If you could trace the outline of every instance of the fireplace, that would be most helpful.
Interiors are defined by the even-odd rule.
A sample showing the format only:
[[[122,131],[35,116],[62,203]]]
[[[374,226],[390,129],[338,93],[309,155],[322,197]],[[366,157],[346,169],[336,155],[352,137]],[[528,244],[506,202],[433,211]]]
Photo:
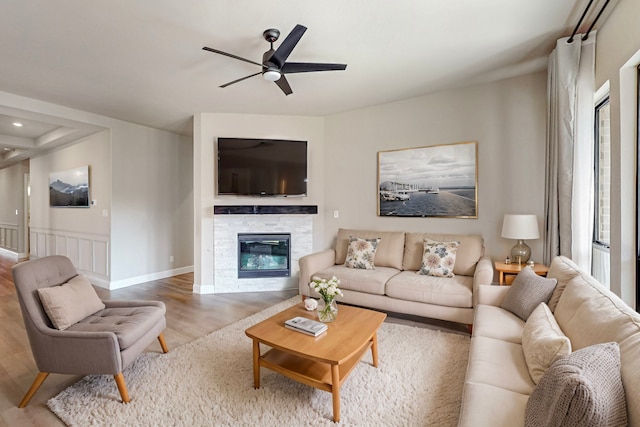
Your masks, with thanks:
[[[238,254],[237,258],[238,264],[238,278],[281,277],[288,277],[291,275],[290,266],[290,254],[291,256],[290,243],[291,235],[282,233],[278,234],[268,234],[238,233],[237,237],[238,241]]]

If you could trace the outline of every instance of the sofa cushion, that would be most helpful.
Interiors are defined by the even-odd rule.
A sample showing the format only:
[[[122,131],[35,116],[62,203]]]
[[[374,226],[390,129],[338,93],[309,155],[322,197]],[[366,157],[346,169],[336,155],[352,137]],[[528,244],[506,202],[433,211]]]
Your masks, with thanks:
[[[345,263],[344,265],[349,268],[363,269],[370,270],[375,269],[374,260],[377,247],[380,240],[379,238],[371,239],[366,239],[351,237],[350,236]]]
[[[521,345],[505,341],[484,337],[472,337],[469,354],[470,356],[466,376],[467,382],[488,384],[518,393],[529,395],[535,386],[528,371]]]
[[[419,270],[422,260],[425,239],[429,239],[440,242],[455,241],[460,242],[456,255],[456,261],[454,267],[454,274],[459,275],[473,276],[477,262],[483,254],[484,250],[483,245],[483,238],[479,235],[463,235],[449,234],[427,233],[407,233],[402,264],[402,269],[415,271]]]
[[[476,427],[480,426],[503,427],[523,426],[525,421],[525,411],[528,395],[518,393],[488,384],[466,382],[463,395],[458,427]]]
[[[497,306],[485,305],[478,305],[475,311],[475,315],[473,327],[473,337],[480,336],[511,342],[517,344],[521,344],[523,331],[525,322],[514,314]]]
[[[84,275],[79,274],[60,286],[39,288],[37,291],[44,309],[52,324],[56,329],[63,330],[92,314],[105,308],[105,304],[101,301],[91,283]]]
[[[405,232],[378,231],[349,229],[338,229],[335,246],[336,259],[334,264],[341,265],[345,263],[348,245],[350,236],[365,239],[370,239],[381,238],[376,250],[375,261],[375,267],[391,267],[399,270],[402,269],[402,263],[403,251],[405,240]]]
[[[468,308],[472,307],[473,297],[472,292],[473,278],[468,276],[456,276],[452,278],[445,278],[420,275],[410,271],[404,271],[389,279],[386,285],[386,294],[390,297],[405,300],[454,307],[459,307]]]
[[[554,315],[560,327],[571,340],[574,350],[600,343],[614,341],[619,343],[633,334],[640,333],[640,314],[636,313],[615,295],[606,289],[592,277],[580,275],[569,281],[559,301]]]
[[[95,313],[68,328],[67,331],[98,332],[111,332],[116,335],[121,351],[138,342],[141,337],[158,324],[165,314],[165,310],[157,306],[141,306],[139,307],[120,307],[106,308]]]
[[[554,315],[559,325],[563,331],[571,340],[574,351],[594,344],[614,341],[619,343],[622,363],[622,379],[627,399],[627,407],[630,425],[640,425],[640,315],[628,306],[614,294],[606,289],[593,278],[584,273],[570,280],[560,298]]]
[[[560,357],[566,356],[571,353],[571,343],[561,330],[546,303],[541,303],[531,314],[527,320],[523,329],[522,340],[523,351],[528,368],[532,378],[537,385],[541,378],[548,368]]]
[[[350,290],[380,295],[385,295],[385,285],[390,278],[398,274],[399,270],[387,267],[377,267],[373,270],[352,269],[341,265],[335,265],[314,274],[314,277],[320,277],[328,280],[335,275],[340,281],[340,289],[345,290]]]
[[[427,275],[437,277],[454,277],[453,268],[455,264],[456,254],[458,248],[459,242],[455,241],[449,242],[436,242],[426,238],[424,242],[423,256],[420,268],[417,274]]]
[[[500,307],[512,312],[525,321],[537,306],[542,302],[546,303],[549,299],[557,283],[556,279],[547,279],[539,276],[529,267],[525,267],[518,274],[514,280],[509,291],[501,303]]]
[[[579,350],[566,357],[560,358],[549,368],[533,391],[527,404],[525,415],[525,426],[599,427],[627,426],[627,416],[625,394],[620,375],[620,357],[618,345],[613,342],[596,345]]]
[[[569,281],[575,277],[581,274],[576,264],[569,259],[563,256],[557,256],[552,261],[548,271],[546,277],[551,278],[555,278],[558,282],[550,299],[548,305],[552,312],[555,312],[556,307],[561,295]]]

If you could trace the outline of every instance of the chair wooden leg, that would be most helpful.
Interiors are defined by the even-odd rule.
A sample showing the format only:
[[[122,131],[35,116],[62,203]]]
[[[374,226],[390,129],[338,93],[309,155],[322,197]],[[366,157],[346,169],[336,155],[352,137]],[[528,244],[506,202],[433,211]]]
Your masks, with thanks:
[[[118,373],[120,374],[114,375],[114,378],[116,382],[116,383],[122,399],[123,403],[129,403],[130,401],[125,381],[122,372]]]
[[[29,402],[34,395],[45,380],[48,377],[49,373],[45,372],[39,372],[27,393],[25,395],[19,405],[19,408],[24,408]]]
[[[168,353],[168,349],[163,333],[160,333],[158,337],[158,340],[164,353]]]

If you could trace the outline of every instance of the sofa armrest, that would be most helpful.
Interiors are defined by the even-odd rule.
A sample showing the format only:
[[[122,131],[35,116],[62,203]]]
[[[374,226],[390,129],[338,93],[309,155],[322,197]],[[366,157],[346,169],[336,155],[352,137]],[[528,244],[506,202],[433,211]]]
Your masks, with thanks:
[[[488,256],[482,256],[479,260],[476,266],[474,275],[473,286],[473,303],[474,307],[478,305],[477,295],[479,286],[484,285],[491,285],[494,275],[493,264],[491,260]]]
[[[309,296],[310,294],[309,284],[314,274],[335,264],[335,249],[330,249],[304,256],[299,259],[299,293],[304,296]]]
[[[504,297],[509,290],[511,286],[502,286],[482,285],[478,287],[477,298],[477,304],[499,306],[501,303]]]

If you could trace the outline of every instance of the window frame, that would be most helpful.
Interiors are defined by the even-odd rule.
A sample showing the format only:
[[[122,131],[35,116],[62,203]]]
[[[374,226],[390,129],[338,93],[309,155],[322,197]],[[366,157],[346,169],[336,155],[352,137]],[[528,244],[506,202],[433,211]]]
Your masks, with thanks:
[[[600,176],[599,172],[600,164],[600,132],[599,113],[602,108],[608,105],[610,106],[610,99],[609,92],[596,103],[594,110],[594,181],[594,207],[593,211],[594,219],[592,244],[605,248],[610,249],[611,242],[606,243],[598,239],[600,226],[600,211],[599,194]],[[611,160],[611,147],[609,147],[609,157]]]

